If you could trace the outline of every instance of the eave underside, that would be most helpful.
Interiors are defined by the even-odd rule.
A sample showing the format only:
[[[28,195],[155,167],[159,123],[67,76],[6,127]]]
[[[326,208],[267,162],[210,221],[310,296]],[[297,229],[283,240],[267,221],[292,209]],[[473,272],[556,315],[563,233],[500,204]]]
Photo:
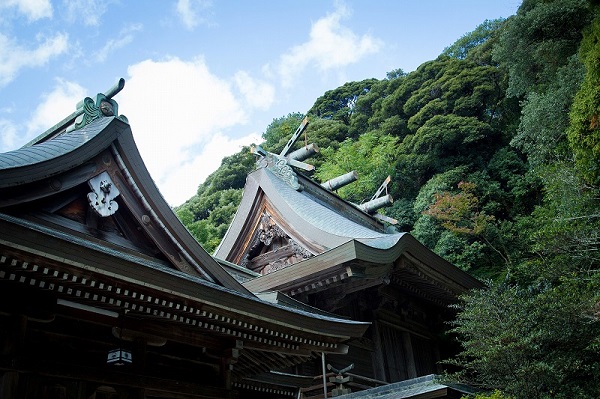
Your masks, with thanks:
[[[401,250],[392,249],[384,250],[365,249],[364,245],[351,241],[331,251],[244,283],[245,287],[254,292],[281,291],[293,297],[298,297],[327,291],[334,295],[336,290],[340,289],[347,293],[357,291],[375,285],[392,283],[402,289],[433,303],[443,306],[455,302],[460,295],[470,289],[480,287],[481,283],[470,277],[464,281],[451,279],[450,274],[439,270],[435,264],[427,264],[420,260],[418,256],[405,248]],[[465,273],[448,264],[443,264],[454,274],[463,277]]]
[[[118,328],[128,340],[142,339],[150,343],[167,343],[166,348],[175,345],[192,348],[189,352],[198,354],[189,358],[185,350],[178,355],[171,352],[164,353],[160,347],[149,350],[148,359],[159,359],[161,364],[181,363],[214,371],[225,365],[231,368],[231,380],[238,381],[255,374],[287,369],[315,357],[320,353],[345,353],[347,347],[342,343],[352,336],[361,336],[367,326],[359,323],[333,325],[326,321],[284,311],[256,299],[245,298],[234,292],[173,270],[144,266],[143,257],[138,263],[80,246],[73,242],[62,241],[55,237],[46,236],[20,225],[12,223],[5,218],[0,220],[0,284],[14,294],[0,306],[0,314],[31,314],[31,320],[60,320],[61,325],[67,325],[66,320],[78,320],[84,324],[95,325],[108,332]],[[42,372],[52,374],[56,370],[84,378],[90,373],[85,364],[80,368],[63,365],[56,368],[50,366]],[[65,339],[75,342],[80,339],[78,328],[60,332]],[[19,370],[39,372],[32,357],[30,361],[24,358]],[[49,324],[42,324],[37,330],[45,337]],[[29,307],[22,297],[33,298]],[[25,303],[25,308],[19,308],[18,303]],[[115,385],[121,380],[115,377]],[[101,347],[108,347],[106,341]]]

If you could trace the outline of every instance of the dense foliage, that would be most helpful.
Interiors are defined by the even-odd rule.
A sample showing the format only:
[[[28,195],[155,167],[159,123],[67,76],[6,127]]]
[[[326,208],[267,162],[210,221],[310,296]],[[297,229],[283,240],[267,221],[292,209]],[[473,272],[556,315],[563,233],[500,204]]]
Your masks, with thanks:
[[[600,10],[596,2],[585,0],[524,0],[516,15],[506,20],[487,21],[448,47],[437,59],[424,63],[414,72],[391,71],[384,80],[371,79],[349,83],[323,94],[308,112],[310,122],[302,141],[315,142],[322,150],[311,162],[317,167],[313,177],[321,182],[356,169],[360,181],[339,190],[338,195],[356,203],[369,199],[386,176],[392,176],[390,191],[395,203],[383,212],[399,221],[398,230],[409,231],[424,244],[459,267],[490,282],[487,288],[462,298],[454,330],[464,350],[454,363],[462,367],[456,378],[491,391],[500,390],[488,397],[538,398],[553,397],[600,398],[600,272],[600,210]],[[253,168],[254,158],[247,149],[223,160],[223,165],[199,186],[197,195],[176,210],[178,215],[207,250],[212,251],[221,239],[238,205],[246,174]],[[304,116],[296,113],[274,120],[263,133],[264,148],[279,153]]]

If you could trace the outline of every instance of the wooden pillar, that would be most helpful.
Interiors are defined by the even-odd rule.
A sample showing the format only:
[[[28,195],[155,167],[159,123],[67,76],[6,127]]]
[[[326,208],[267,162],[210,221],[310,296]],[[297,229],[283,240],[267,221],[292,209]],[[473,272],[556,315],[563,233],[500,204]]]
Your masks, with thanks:
[[[147,360],[147,349],[148,343],[146,339],[142,337],[135,337],[133,341],[133,368],[137,374],[143,375],[145,373]],[[145,399],[145,388],[135,388],[131,390],[131,399]]]
[[[224,388],[230,390],[232,387],[232,372],[235,362],[236,364],[239,357],[240,350],[243,346],[242,341],[237,340],[234,348],[227,349],[221,358],[220,370]]]
[[[84,381],[79,381],[77,384],[77,388],[76,399],[88,399],[89,395],[88,396],[87,391],[88,387],[86,382]]]
[[[9,356],[13,358],[19,353],[25,342],[25,336],[27,325],[27,316],[22,314],[12,315],[6,330],[6,334],[3,340],[0,350],[0,355]]]
[[[17,398],[19,377],[19,373],[15,371],[6,371],[0,378],[0,398],[5,399],[13,399]]]
[[[145,389],[143,388],[135,388],[130,391],[130,395],[128,399],[144,399],[146,398],[145,393]]]
[[[373,330],[372,337],[374,346],[373,357],[374,378],[383,381],[388,381],[385,370],[385,364],[384,360],[382,343],[381,338],[381,331],[379,327],[379,322],[375,319],[372,325]]]
[[[9,322],[0,346],[0,354],[9,358],[13,361],[17,358],[22,348],[25,344],[25,337],[27,325],[27,316],[22,314],[12,315]],[[20,374],[16,371],[5,371],[0,378],[0,398],[12,399],[18,396]]]
[[[405,355],[405,361],[408,378],[416,378],[417,376],[416,366],[410,333],[406,331],[402,332],[403,343]]]
[[[223,383],[223,387],[226,389],[230,390],[232,387],[232,376],[233,364],[231,364],[228,360],[228,359],[223,358],[221,361],[221,375]]]
[[[441,364],[441,358],[439,344],[438,342],[435,342],[433,346],[433,356],[435,364],[436,373],[438,374],[442,374],[443,372],[443,368]]]
[[[136,337],[133,341],[133,358],[132,362],[134,370],[139,374],[144,374],[146,366],[147,348],[147,342],[145,338],[140,337]]]

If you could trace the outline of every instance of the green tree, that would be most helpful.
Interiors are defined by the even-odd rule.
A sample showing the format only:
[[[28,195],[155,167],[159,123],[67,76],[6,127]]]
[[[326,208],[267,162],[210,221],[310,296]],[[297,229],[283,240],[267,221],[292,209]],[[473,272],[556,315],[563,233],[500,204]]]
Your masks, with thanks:
[[[264,140],[263,146],[265,150],[278,153],[284,148],[291,136],[296,130],[304,118],[304,115],[300,113],[291,113],[284,117],[274,119],[266,129],[262,136]]]
[[[582,37],[582,30],[589,23],[591,15],[589,4],[586,0],[525,0],[516,15],[507,20],[507,25],[500,35],[499,42],[493,51],[494,59],[508,70],[509,78],[508,95],[519,97],[531,92],[543,92],[545,85],[552,82],[558,69],[566,65],[569,59],[577,50]]]
[[[323,149],[323,155],[329,161],[321,165],[315,176],[323,182],[354,170],[359,174],[359,184],[351,184],[339,189],[338,194],[350,201],[360,203],[370,198],[388,175],[393,174],[395,169],[397,138],[373,131],[361,135],[357,141],[347,140],[343,142],[337,150],[331,147]]]
[[[600,186],[600,89],[600,14],[596,6],[595,11],[596,17],[592,24],[586,29],[579,53],[580,58],[585,68],[585,76],[580,88],[575,97],[570,116],[571,124],[567,134],[571,148],[573,148],[576,158],[576,162],[580,171],[590,185]]]
[[[482,167],[486,163],[486,159],[493,155],[489,153],[494,150],[494,144],[499,137],[498,132],[491,128],[489,124],[480,121],[474,117],[451,115],[437,115],[430,119],[412,135],[408,135],[403,141],[400,149],[407,157],[406,165],[414,170],[419,176],[418,181],[426,181],[435,174],[443,172],[459,165],[466,165]]]
[[[504,216],[504,210],[497,200],[505,194],[498,183],[490,179],[488,175],[478,172],[470,173],[466,166],[461,166],[436,175],[427,184],[422,187],[415,201],[415,212],[420,214],[414,226],[413,235],[434,251],[463,270],[468,270],[479,276],[494,277],[505,274],[504,270],[512,265],[514,255],[519,249],[509,237],[514,234],[513,225],[509,220],[499,218],[495,215]]]
[[[452,363],[460,365],[463,369],[457,374],[463,381],[485,389],[499,389],[516,398],[597,398],[600,394],[599,371],[597,362],[600,327],[598,316],[591,311],[597,302],[597,285],[592,286],[587,282],[579,280],[571,280],[556,287],[541,280],[537,285],[523,288],[505,283],[472,293],[458,307],[460,311],[453,331],[459,335],[463,349],[459,358]]]
[[[497,390],[495,390],[491,393],[481,393],[477,394],[474,396],[464,396],[460,398],[462,399],[516,399],[513,397],[504,395],[501,391]]]
[[[354,111],[358,98],[363,95],[369,92],[371,88],[377,81],[376,79],[368,79],[358,82],[348,82],[338,88],[326,92],[323,96],[319,97],[309,111],[308,115],[314,115],[320,118],[327,119],[332,119],[340,121],[347,125],[350,125],[350,119]]]
[[[495,37],[498,33],[504,22],[504,19],[496,19],[494,20],[486,20],[475,29],[475,30],[464,35],[449,47],[445,48],[442,54],[454,58],[461,59],[465,59],[470,56],[472,57],[475,51],[480,51],[481,47],[489,40]]]
[[[494,220],[493,216],[487,214],[479,208],[479,200],[475,194],[476,184],[470,182],[460,181],[457,186],[460,192],[456,193],[445,192],[435,194],[434,202],[424,213],[440,221],[443,227],[457,234],[480,235],[486,230],[488,224]]]
[[[510,176],[519,169],[519,159],[506,153],[489,164],[490,173],[511,193],[527,193],[526,182],[543,187],[542,195],[529,197],[535,206],[533,212],[518,211],[511,221],[522,245],[516,265],[503,281],[465,297],[453,330],[458,334],[464,351],[454,364],[464,367],[459,375],[467,381],[489,389],[498,389],[517,398],[594,398],[600,396],[600,368],[598,363],[600,328],[598,306],[600,299],[600,258],[596,255],[600,249],[600,215],[598,211],[598,188],[586,173],[594,168],[573,163],[573,155],[585,146],[590,161],[598,162],[586,138],[594,133],[589,124],[595,114],[582,111],[571,103],[587,97],[591,91],[581,81],[589,78],[590,68],[586,62],[587,49],[596,46],[598,40],[592,38],[595,27],[583,28],[598,12],[597,8],[592,9],[586,1],[524,1],[516,17],[509,19],[494,54],[510,74],[509,95],[525,98],[520,127],[513,143],[527,155],[533,167],[517,185]],[[574,57],[583,31],[586,37],[579,51],[581,62]],[[598,59],[597,50],[591,50],[593,59]],[[569,141],[564,138],[567,128]]]

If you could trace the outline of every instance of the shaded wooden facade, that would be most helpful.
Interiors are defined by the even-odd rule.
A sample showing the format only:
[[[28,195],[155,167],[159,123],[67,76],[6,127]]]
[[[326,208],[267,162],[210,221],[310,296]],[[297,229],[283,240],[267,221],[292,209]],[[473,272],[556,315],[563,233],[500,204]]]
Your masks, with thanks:
[[[163,199],[149,175],[138,152],[127,119],[117,116],[117,105],[109,94],[99,94],[95,101],[87,97],[82,108],[22,149],[0,155],[0,397],[21,399],[212,398],[296,397],[302,380],[282,374],[275,383],[272,371],[285,370],[325,353],[342,354],[349,349],[345,342],[364,333],[368,324],[312,312],[301,306],[291,307],[259,299],[244,287],[194,240]]]
[[[255,293],[279,292],[308,305],[354,320],[373,323],[365,335],[352,341],[348,356],[327,356],[327,361],[340,369],[354,362],[353,374],[385,384],[441,372],[439,361],[452,355],[456,349],[453,342],[444,338],[448,321],[454,317],[449,305],[457,301],[458,296],[470,289],[482,286],[480,282],[430,251],[409,234],[395,231],[359,206],[346,202],[331,191],[295,170],[289,156],[262,153],[259,159],[257,169],[248,176],[239,210],[214,256],[244,267],[253,272],[243,279],[244,287]],[[317,375],[321,373],[321,363],[313,362],[294,368],[302,374]],[[356,384],[356,389],[366,388]]]

